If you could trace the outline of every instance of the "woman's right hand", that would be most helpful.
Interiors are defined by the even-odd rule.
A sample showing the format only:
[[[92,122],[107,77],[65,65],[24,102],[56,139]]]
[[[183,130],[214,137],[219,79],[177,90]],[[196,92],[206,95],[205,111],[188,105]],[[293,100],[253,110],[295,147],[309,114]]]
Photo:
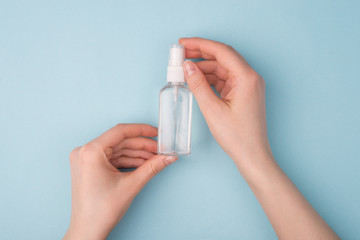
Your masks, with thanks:
[[[179,43],[185,45],[186,53],[186,58],[190,59],[197,58],[202,58],[207,60],[197,62],[187,61],[184,64],[184,70],[187,83],[194,95],[213,135],[219,144],[230,157],[234,160],[237,165],[249,158],[261,154],[271,154],[267,137],[265,110],[265,86],[263,78],[251,68],[251,67],[239,53],[230,46],[219,42],[200,38],[180,38]],[[214,86],[220,97],[215,94],[210,85]]]

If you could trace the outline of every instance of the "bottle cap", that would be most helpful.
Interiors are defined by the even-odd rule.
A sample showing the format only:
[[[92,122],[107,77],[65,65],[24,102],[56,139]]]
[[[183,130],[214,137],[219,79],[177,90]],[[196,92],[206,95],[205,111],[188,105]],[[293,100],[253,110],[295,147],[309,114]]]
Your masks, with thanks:
[[[183,68],[183,63],[185,59],[185,50],[184,45],[178,44],[171,44],[170,47],[169,55],[169,59],[167,71],[167,82],[185,82],[185,80]]]

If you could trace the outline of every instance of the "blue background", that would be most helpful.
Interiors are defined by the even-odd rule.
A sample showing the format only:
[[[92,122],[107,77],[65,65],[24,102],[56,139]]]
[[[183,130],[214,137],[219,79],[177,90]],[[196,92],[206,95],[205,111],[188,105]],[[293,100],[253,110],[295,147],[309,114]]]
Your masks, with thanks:
[[[314,207],[335,231],[344,239],[357,239],[360,235],[360,174],[360,114],[359,110],[360,96],[359,62],[360,50],[360,1],[268,1],[264,0],[234,1],[47,1],[0,1],[0,204],[0,239],[60,239],[68,227],[71,209],[69,155],[72,149],[89,141],[117,123],[130,122],[157,124],[159,90],[165,84],[168,46],[180,37],[200,36],[224,42],[235,47],[266,80],[267,117],[270,142],[277,161]],[[196,103],[194,103],[192,155],[169,167],[150,182],[138,196],[123,219],[110,235],[108,239],[276,239],[276,235],[256,199],[231,161],[212,138]]]

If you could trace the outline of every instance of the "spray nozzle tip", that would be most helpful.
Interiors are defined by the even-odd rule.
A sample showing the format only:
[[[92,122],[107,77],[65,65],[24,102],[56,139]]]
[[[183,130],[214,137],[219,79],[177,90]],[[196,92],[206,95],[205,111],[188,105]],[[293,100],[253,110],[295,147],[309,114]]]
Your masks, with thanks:
[[[172,44],[170,45],[169,58],[169,66],[182,66],[183,63],[185,59],[185,49],[184,45],[178,44]]]

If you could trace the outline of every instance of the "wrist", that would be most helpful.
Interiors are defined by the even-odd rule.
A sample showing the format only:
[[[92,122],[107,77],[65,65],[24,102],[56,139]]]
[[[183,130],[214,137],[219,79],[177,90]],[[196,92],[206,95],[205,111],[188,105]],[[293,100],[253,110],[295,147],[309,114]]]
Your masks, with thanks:
[[[237,146],[234,148],[229,152],[229,156],[232,158],[239,170],[244,170],[250,167],[254,167],[258,165],[262,165],[268,162],[275,162],[274,158],[273,157],[272,152],[268,143],[264,144],[263,144],[253,147],[255,146],[247,147],[242,147],[242,148]]]
[[[98,231],[90,226],[84,226],[79,224],[71,223],[63,239],[64,240],[105,240],[108,234]]]
[[[239,171],[249,185],[253,190],[260,189],[266,186],[272,182],[272,178],[282,172],[281,168],[277,164],[272,154],[270,147],[265,147],[263,148],[259,148],[256,150],[244,152],[239,152],[231,156],[235,163]]]

